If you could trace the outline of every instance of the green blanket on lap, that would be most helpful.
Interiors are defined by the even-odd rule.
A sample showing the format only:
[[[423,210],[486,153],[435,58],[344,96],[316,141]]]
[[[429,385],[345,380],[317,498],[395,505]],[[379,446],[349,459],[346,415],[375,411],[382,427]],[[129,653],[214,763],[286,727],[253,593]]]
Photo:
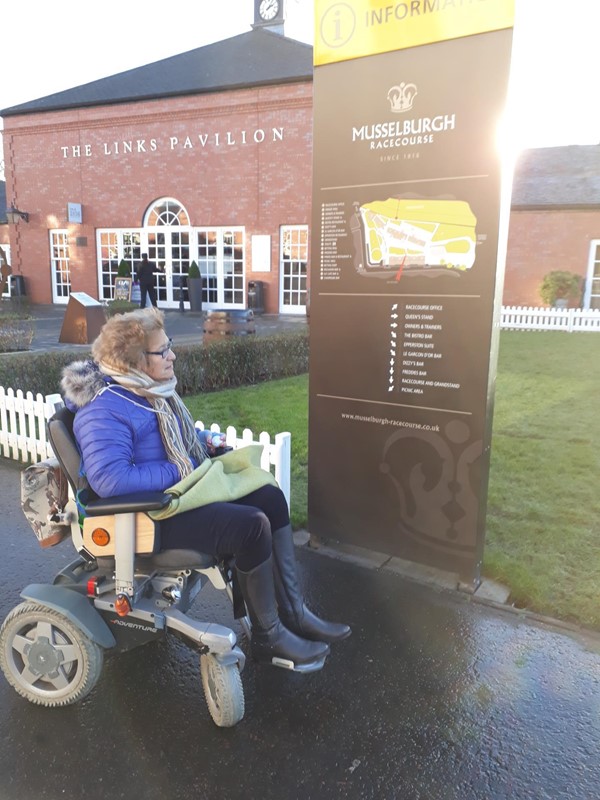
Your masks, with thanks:
[[[204,461],[188,476],[165,492],[174,496],[168,506],[157,511],[148,512],[150,517],[156,520],[164,519],[213,502],[227,502],[236,500],[268,484],[277,485],[276,480],[270,472],[263,470],[260,466],[263,445],[251,444],[244,447]]]

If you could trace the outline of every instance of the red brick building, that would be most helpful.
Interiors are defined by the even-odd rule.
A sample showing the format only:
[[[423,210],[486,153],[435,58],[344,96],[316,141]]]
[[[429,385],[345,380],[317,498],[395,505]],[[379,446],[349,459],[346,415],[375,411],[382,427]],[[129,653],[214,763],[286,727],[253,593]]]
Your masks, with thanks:
[[[247,308],[250,282],[254,282],[252,302],[269,313],[306,313],[312,154],[312,47],[282,36],[282,8],[267,24],[261,19],[256,1],[255,24],[250,32],[186,53],[2,111],[7,182],[6,202],[29,214],[29,221],[0,227],[0,244],[9,256],[14,273],[24,276],[27,294],[34,303],[66,303],[72,290],[103,300],[112,299],[117,268],[123,260],[134,268],[144,251],[162,268],[156,279],[160,307],[178,308],[181,296],[187,301],[186,277],[191,262],[196,261],[204,278],[203,308]],[[556,268],[576,271],[585,282],[581,303],[586,307],[600,307],[600,146],[527,151],[517,166],[513,196],[504,297],[504,305],[541,305],[538,288],[545,273]]]
[[[305,313],[311,193],[312,47],[280,35],[280,17],[261,25],[257,4],[255,27],[247,33],[134,70],[3,111],[8,203],[28,213],[29,221],[9,226],[12,269],[25,277],[27,296],[38,303],[66,303],[71,291],[84,292],[103,301],[112,298],[118,265],[123,259],[134,267],[144,251],[163,269],[157,276],[159,306],[177,308],[190,263],[196,261],[204,279],[204,308],[246,308],[249,281],[259,282],[266,312]]]
[[[553,270],[563,270],[576,273],[582,277],[581,297],[573,301],[571,305],[600,309],[600,145],[545,148],[525,151],[521,156],[516,166],[513,184],[505,282],[503,299],[504,305],[542,306],[539,294],[539,286],[545,274]]]

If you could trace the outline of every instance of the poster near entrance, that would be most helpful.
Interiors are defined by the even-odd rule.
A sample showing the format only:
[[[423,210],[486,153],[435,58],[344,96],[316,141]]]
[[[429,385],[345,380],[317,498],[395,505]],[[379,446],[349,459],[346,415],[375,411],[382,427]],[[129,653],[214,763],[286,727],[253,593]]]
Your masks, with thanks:
[[[511,0],[468,2],[432,0],[399,3],[317,0],[315,34],[313,208],[311,278],[309,447],[309,529],[312,534],[458,573],[466,585],[477,586],[483,551],[495,370],[509,192],[503,180],[496,133],[506,100],[512,39],[513,7]]]
[[[125,277],[118,277],[115,279],[114,300],[120,300],[131,301],[132,297],[132,279]]]

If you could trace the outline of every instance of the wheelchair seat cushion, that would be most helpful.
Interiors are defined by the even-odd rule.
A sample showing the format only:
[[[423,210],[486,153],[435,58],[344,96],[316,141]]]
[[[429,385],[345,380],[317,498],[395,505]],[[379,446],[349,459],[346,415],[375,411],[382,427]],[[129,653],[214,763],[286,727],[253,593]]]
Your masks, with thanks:
[[[168,570],[177,569],[205,569],[216,565],[217,559],[211,555],[188,549],[170,549],[147,555],[136,555],[135,562],[135,569],[141,572],[150,569]],[[114,563],[114,557],[97,557],[97,562],[100,567],[111,567]]]
[[[140,563],[149,562],[154,567],[163,569],[184,568],[208,568],[214,566],[217,562],[214,556],[202,552],[188,549],[168,549],[146,556],[138,556]]]

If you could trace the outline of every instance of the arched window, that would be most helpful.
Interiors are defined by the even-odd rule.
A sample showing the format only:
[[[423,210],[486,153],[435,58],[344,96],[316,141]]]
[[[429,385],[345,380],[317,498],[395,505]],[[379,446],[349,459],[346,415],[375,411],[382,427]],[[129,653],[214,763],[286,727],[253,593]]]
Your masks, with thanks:
[[[175,226],[190,226],[189,216],[184,207],[176,200],[172,198],[161,198],[153,203],[146,212],[144,220],[144,227]]]

